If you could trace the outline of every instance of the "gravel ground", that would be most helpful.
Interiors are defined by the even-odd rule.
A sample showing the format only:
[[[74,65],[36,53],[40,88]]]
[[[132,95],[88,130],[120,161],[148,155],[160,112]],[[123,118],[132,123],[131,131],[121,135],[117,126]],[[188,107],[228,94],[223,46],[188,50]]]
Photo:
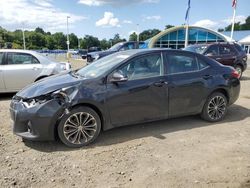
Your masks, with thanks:
[[[12,133],[11,122],[8,110],[12,94],[0,95],[0,187],[186,187],[240,187],[245,188],[250,186],[250,80],[250,70],[245,72],[241,83],[242,87],[240,98],[235,104],[231,106],[224,121],[214,124],[205,122],[197,116],[193,116],[119,128],[102,133],[95,143],[90,146],[79,149],[71,149],[64,146],[60,141],[50,142],[24,142]],[[73,64],[74,68],[83,66],[83,62],[78,61]]]

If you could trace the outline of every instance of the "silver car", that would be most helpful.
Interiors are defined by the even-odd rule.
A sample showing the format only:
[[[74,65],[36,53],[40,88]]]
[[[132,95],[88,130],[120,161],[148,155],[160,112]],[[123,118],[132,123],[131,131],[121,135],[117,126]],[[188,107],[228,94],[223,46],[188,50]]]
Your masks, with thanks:
[[[56,74],[61,73],[70,69],[70,64],[66,63],[54,62],[40,54],[34,51],[24,50],[1,49],[0,52],[0,93],[9,92],[14,92],[18,91],[29,84],[46,77]]]

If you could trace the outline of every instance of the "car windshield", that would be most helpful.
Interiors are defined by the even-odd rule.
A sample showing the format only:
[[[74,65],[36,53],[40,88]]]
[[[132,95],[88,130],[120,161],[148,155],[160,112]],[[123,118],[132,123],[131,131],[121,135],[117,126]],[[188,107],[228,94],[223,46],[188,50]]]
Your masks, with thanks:
[[[183,49],[185,50],[198,53],[201,54],[207,49],[207,46],[205,45],[201,45],[197,46],[189,46]]]
[[[114,45],[110,48],[107,50],[114,51],[118,51],[119,49],[123,44],[122,43],[118,43]]]
[[[77,71],[76,74],[78,74],[83,77],[88,78],[95,78],[102,75],[103,74],[122,61],[126,59],[130,56],[129,54],[125,54],[115,53],[117,54],[113,54],[100,59],[85,67]]]

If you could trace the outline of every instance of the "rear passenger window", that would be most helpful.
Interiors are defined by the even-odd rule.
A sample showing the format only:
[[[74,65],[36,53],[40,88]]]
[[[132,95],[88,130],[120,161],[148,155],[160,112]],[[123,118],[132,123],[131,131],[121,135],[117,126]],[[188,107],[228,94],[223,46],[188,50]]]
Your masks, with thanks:
[[[219,47],[220,55],[229,55],[234,53],[234,51],[228,46],[221,46]]]
[[[206,61],[200,58],[197,58],[199,66],[200,71],[201,70],[206,68],[210,66],[206,63]]]
[[[3,53],[0,53],[0,66],[2,64],[3,58]]]
[[[210,46],[207,51],[206,51],[204,55],[215,56],[219,55],[218,50],[218,46],[214,45],[212,46]]]
[[[39,62],[38,60],[31,55],[30,54],[18,53],[8,53],[7,60],[8,58],[8,64],[12,64],[10,65],[17,64],[38,64]]]
[[[190,55],[191,56],[187,55],[174,54],[170,54],[166,57],[168,57],[168,72],[169,74],[182,73],[190,72],[199,70],[197,62],[195,57]]]

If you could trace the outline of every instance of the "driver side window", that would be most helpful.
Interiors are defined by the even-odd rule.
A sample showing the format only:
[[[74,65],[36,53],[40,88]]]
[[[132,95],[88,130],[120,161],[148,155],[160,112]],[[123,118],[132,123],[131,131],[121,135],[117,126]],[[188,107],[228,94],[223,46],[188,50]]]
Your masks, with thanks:
[[[161,54],[151,54],[153,55],[148,55],[131,60],[129,63],[119,69],[118,71],[128,77],[128,80],[134,80],[147,78],[159,76],[163,75],[163,63]]]

